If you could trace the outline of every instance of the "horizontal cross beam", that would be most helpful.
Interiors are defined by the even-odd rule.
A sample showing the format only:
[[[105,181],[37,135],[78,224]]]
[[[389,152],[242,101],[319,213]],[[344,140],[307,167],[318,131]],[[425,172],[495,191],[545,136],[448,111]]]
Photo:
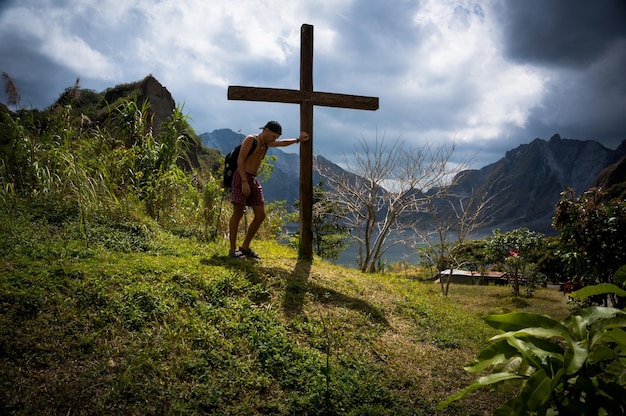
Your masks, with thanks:
[[[257,101],[286,103],[294,103],[298,104],[308,102],[314,105],[330,107],[369,110],[373,111],[379,109],[379,101],[378,97],[371,97],[312,91],[306,91],[287,89],[235,86],[228,86],[228,100],[234,100]]]

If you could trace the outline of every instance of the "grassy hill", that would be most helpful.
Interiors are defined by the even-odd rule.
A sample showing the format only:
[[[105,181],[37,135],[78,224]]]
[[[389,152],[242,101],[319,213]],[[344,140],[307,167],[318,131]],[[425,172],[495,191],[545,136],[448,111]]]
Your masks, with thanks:
[[[264,259],[256,262],[229,259],[223,232],[230,208],[219,185],[219,154],[203,149],[195,159],[193,148],[203,148],[181,112],[157,82],[151,78],[99,94],[70,87],[47,111],[0,108],[0,415],[478,415],[489,414],[514,392],[480,392],[437,413],[436,404],[474,379],[461,369],[496,333],[479,319],[484,314],[507,309],[540,312],[561,319],[568,313],[564,296],[554,289],[540,289],[532,299],[513,298],[504,287],[453,286],[449,297],[443,297],[436,283],[420,281],[425,272],[410,269],[386,274],[365,274],[315,259],[312,263],[298,260],[295,250],[274,242],[287,215],[272,207],[253,247]]]
[[[260,241],[253,247],[265,257],[258,262],[229,260],[225,241],[198,243],[196,239],[176,237],[153,226],[102,228],[88,249],[80,237],[79,224],[70,222],[55,226],[34,217],[1,222],[0,233],[0,413],[21,415],[202,414],[239,415],[321,414],[382,415],[487,415],[512,392],[480,392],[438,413],[434,408],[438,402],[473,379],[461,369],[495,332],[478,318],[486,313],[507,309],[534,311],[561,318],[568,313],[563,295],[554,289],[540,289],[533,299],[513,299],[507,287],[452,286],[450,297],[443,297],[436,283],[419,281],[416,271],[369,275],[316,260],[311,263],[299,261],[294,250],[270,241]]]

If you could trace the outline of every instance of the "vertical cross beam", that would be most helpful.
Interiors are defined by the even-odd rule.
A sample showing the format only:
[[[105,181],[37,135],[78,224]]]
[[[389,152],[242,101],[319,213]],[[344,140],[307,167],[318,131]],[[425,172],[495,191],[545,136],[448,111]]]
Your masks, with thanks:
[[[301,28],[300,90],[269,88],[228,86],[228,100],[240,100],[291,103],[300,104],[300,130],[309,133],[309,140],[300,144],[300,257],[308,260],[312,259],[313,253],[312,207],[313,201],[313,111],[315,105],[342,108],[369,110],[377,110],[379,106],[379,99],[375,97],[358,96],[314,91],[313,86],[313,26],[304,24]]]
[[[309,133],[310,139],[302,143],[300,149],[300,255],[307,259],[312,259],[313,249],[312,211],[313,203],[313,140],[314,136],[313,127],[313,101],[303,99],[300,105],[300,130]],[[313,27],[309,25],[302,25],[301,30],[300,87],[300,91],[306,96],[311,97],[313,92]]]

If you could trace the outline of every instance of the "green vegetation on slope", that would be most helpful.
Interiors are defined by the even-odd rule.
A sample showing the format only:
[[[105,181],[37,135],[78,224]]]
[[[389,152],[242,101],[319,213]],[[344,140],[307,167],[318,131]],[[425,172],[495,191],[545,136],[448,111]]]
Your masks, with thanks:
[[[441,296],[438,285],[394,275],[364,274],[315,260],[312,264],[298,260],[294,250],[269,242],[259,242],[254,248],[265,255],[262,261],[234,261],[223,256],[227,248],[223,241],[203,245],[192,239],[177,238],[149,226],[123,229],[100,228],[101,243],[86,249],[74,222],[52,229],[46,222],[29,218],[28,222],[3,223],[0,268],[0,397],[3,414],[426,414],[488,414],[512,392],[481,392],[438,413],[434,408],[438,402],[470,381],[462,368],[494,332],[478,318],[482,314],[495,311],[511,300],[508,288],[455,286],[448,297]],[[519,310],[548,312],[559,318],[566,314],[565,299],[557,290],[542,289],[535,297],[504,306]],[[129,241],[130,249],[106,249],[110,238]]]
[[[554,290],[539,290],[532,299],[511,298],[509,287],[453,287],[447,297],[441,295],[438,285],[395,274],[364,274],[316,260],[312,263],[300,261],[293,249],[273,243],[285,217],[272,208],[253,248],[265,257],[259,262],[235,261],[224,256],[228,249],[223,237],[229,206],[223,203],[217,172],[211,170],[217,158],[203,152],[204,163],[191,157],[197,144],[181,109],[175,108],[156,130],[149,102],[137,99],[135,85],[115,98],[110,91],[104,112],[100,95],[82,91],[84,100],[78,100],[78,84],[46,112],[0,109],[0,360],[0,413],[21,415],[220,414],[473,415],[489,414],[514,391],[480,392],[437,413],[437,403],[472,380],[462,369],[496,332],[478,318],[503,308],[544,313],[560,319],[568,313],[563,295]]]

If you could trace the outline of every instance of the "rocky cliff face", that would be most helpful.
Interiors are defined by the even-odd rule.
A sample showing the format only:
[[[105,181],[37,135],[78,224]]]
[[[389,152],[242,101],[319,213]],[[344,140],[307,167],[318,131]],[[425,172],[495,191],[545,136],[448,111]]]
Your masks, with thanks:
[[[145,101],[149,104],[151,113],[153,114],[153,127],[157,133],[160,125],[172,115],[176,105],[174,100],[169,91],[157,80],[151,74],[142,80],[137,82],[119,85],[112,88],[107,89],[104,94],[104,102],[112,104],[121,99],[135,99],[139,106]]]
[[[487,223],[495,224],[508,223],[514,226],[525,226],[543,232],[550,232],[550,225],[555,205],[562,191],[568,186],[580,193],[594,186],[596,179],[602,170],[625,155],[625,145],[614,151],[606,148],[597,142],[562,139],[559,135],[555,135],[548,141],[538,139],[507,152],[503,159],[479,170],[463,172],[459,178],[457,193],[464,195],[480,195],[485,194],[494,196],[493,206],[483,219]]]
[[[138,102],[146,101],[150,104],[150,108],[154,116],[153,125],[157,127],[167,120],[172,114],[176,106],[175,102],[169,91],[152,76],[150,75],[141,82],[141,93],[138,98]]]

